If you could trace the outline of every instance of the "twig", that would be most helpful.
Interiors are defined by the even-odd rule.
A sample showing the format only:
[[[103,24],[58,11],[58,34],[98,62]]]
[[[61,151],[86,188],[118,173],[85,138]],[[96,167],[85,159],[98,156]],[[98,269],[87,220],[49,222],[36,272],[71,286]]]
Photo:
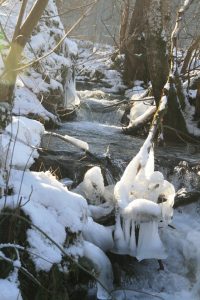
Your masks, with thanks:
[[[21,71],[37,63],[48,56],[55,52],[65,39],[82,21],[88,14],[94,6],[99,0],[95,0],[93,5],[84,13],[82,15],[74,24],[65,34],[56,45],[54,48],[47,53],[35,60],[21,67],[14,70],[15,71]]]
[[[135,292],[138,293],[147,295],[153,297],[163,300],[165,299],[157,295],[151,294],[147,292],[135,289],[129,288],[117,288],[112,291],[111,292],[112,295],[115,291],[122,290],[125,292],[126,290],[129,291]]]
[[[24,168],[20,184],[20,188],[19,189],[17,203],[18,203],[18,207],[22,206],[21,205],[21,201],[18,201],[21,199],[19,199],[21,191],[24,178],[25,174],[25,172],[27,168],[29,161],[32,156],[32,155],[35,150],[36,149],[32,149],[32,150],[24,167]],[[31,193],[32,195],[32,192]]]
[[[180,136],[179,137],[185,144],[189,144],[189,142],[187,141],[182,137],[180,135],[184,136],[195,143],[195,144],[199,144],[200,146],[200,140],[196,139],[189,135],[185,133],[180,130],[179,130],[167,125],[164,125],[162,126],[173,131],[178,135],[176,136]]]
[[[74,11],[76,11],[89,6],[95,3],[95,1],[94,0],[93,2],[83,5],[76,7],[66,10],[63,12],[59,14],[51,16],[45,16],[41,17],[41,21],[43,19],[49,19],[64,15]]]

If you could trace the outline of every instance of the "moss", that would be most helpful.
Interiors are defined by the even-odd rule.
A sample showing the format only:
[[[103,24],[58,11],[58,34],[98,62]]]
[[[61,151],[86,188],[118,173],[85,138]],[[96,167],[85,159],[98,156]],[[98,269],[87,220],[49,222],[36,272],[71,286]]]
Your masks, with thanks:
[[[5,216],[6,215],[0,215],[0,242],[3,243],[14,243],[18,244],[22,246],[27,246],[26,237],[27,239],[26,232],[29,227],[30,229],[30,225],[17,217],[21,216],[25,218],[30,222],[30,219],[24,214],[22,210],[12,210],[8,208],[6,208],[1,211],[1,213],[5,213],[9,215]]]
[[[68,300],[69,298],[68,293],[67,274],[60,271],[57,265],[53,265],[53,266],[50,271],[51,272],[40,272],[38,278],[43,287],[44,288],[37,288],[37,290],[35,294],[34,300]]]
[[[29,245],[27,241],[27,235],[26,233],[30,226],[27,222],[25,222],[17,217],[20,216],[26,218],[30,223],[30,219],[24,214],[22,210],[13,210],[6,208],[0,212],[8,214],[8,216],[0,215],[0,243],[9,243],[13,244],[14,243],[21,246],[27,248]],[[33,263],[28,252],[26,251],[20,251],[20,257],[22,265],[25,268],[32,274],[35,276],[36,274],[35,268]],[[32,282],[30,283],[26,276],[19,270],[19,275],[20,287],[22,294],[27,291],[29,293],[36,286],[32,286]],[[0,261],[0,278],[6,278],[13,269],[13,265],[6,262]],[[12,259],[16,259],[16,251],[12,248],[4,248],[3,251],[7,257]]]

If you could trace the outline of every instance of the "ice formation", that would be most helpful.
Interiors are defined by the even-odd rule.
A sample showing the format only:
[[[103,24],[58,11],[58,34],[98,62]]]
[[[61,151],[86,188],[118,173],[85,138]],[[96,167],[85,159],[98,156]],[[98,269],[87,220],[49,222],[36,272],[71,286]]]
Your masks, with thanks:
[[[69,109],[74,109],[75,107],[76,106],[80,104],[80,100],[78,96],[77,95],[76,91],[75,78],[75,74],[72,73],[76,72],[72,70],[73,66],[72,65],[68,71],[68,74],[66,80],[66,82],[64,88],[64,106]]]
[[[86,223],[84,225],[82,230],[84,239],[92,243],[97,246],[105,252],[113,248],[114,244],[112,235],[113,227],[111,226],[106,227],[93,221],[93,219],[92,218],[88,218]]]
[[[85,197],[88,201],[90,204],[94,204],[97,205],[101,203],[101,199],[103,196],[105,189],[104,184],[104,180],[100,168],[96,166],[88,170],[85,175],[83,181],[74,191],[79,193]]]
[[[111,263],[103,251],[91,243],[85,241],[84,244],[84,256],[91,260],[94,263],[95,267],[95,271],[96,271],[98,275],[97,276],[98,280],[102,283],[97,282],[97,299],[102,300],[106,300],[111,299],[111,297],[110,293],[113,289],[113,276]]]
[[[164,225],[169,223],[173,214],[173,207],[175,192],[175,190],[172,184],[165,180],[162,173],[154,170],[154,154],[151,139],[151,131],[148,137],[138,153],[132,160],[127,167],[121,179],[116,185],[114,191],[117,211],[116,216],[116,223],[114,233],[114,247],[112,251],[121,254],[128,254],[135,257],[139,260],[150,258],[154,258],[161,259],[166,258],[166,253],[159,236],[158,228],[161,220]],[[136,235],[136,229],[139,229],[138,233]]]

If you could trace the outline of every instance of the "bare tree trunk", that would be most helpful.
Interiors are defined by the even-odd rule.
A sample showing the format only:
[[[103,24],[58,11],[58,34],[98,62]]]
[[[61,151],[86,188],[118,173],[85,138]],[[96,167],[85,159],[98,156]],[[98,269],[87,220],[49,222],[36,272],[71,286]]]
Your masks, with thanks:
[[[130,9],[130,0],[124,0],[124,1],[121,13],[120,31],[119,36],[120,34],[120,53],[124,53],[125,49],[125,42],[127,38],[128,23],[129,19]]]
[[[17,71],[16,70],[19,66],[20,61],[22,52],[35,26],[38,22],[49,0],[37,0],[33,6],[29,14],[22,25],[21,25],[26,4],[25,0],[22,3],[22,5],[18,20],[17,25],[10,48],[10,49],[5,61],[5,69],[2,77],[0,80],[0,101],[7,102],[12,102],[12,97],[17,75]]]
[[[156,105],[158,108],[163,88],[167,80],[169,72],[166,37],[163,28],[163,21],[161,0],[146,0],[145,11],[146,22],[145,31],[146,40],[145,38],[148,67],[150,76],[152,84],[153,93],[156,103]]]
[[[128,33],[127,39],[125,41],[125,46],[124,50],[125,54],[125,60],[124,69],[125,67],[124,77],[127,82],[130,82],[137,79],[145,81],[149,80],[148,70],[147,67],[146,52],[144,39],[145,39],[144,35],[145,21],[144,9],[146,0],[136,0],[135,6],[131,18]]]

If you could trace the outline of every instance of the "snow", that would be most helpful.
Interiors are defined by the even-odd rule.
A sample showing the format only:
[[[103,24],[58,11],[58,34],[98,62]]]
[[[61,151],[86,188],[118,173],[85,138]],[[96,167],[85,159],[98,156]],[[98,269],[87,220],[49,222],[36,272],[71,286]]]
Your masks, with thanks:
[[[69,55],[76,56],[78,53],[78,47],[76,42],[70,39],[66,38],[66,45],[68,50],[67,52],[71,54]]]
[[[29,216],[33,224],[38,227],[59,245],[63,246],[66,239],[66,227],[72,232],[77,233],[82,230],[85,218],[87,220],[87,211],[88,209],[86,200],[81,196],[71,192],[59,182],[48,172],[36,172],[12,170],[8,184],[14,186],[14,195],[10,196],[7,196],[6,205],[12,209],[20,205],[25,214]],[[53,263],[59,263],[62,258],[60,250],[45,236],[33,227],[27,231],[27,240],[29,243],[31,252],[36,253],[32,256],[37,270],[42,270],[49,271]],[[0,208],[2,208],[4,204],[4,200],[2,200]],[[21,182],[24,184],[20,187]]]
[[[129,125],[128,124],[127,128],[134,126],[136,126],[142,123],[155,113],[156,109],[156,106],[150,106],[143,103],[141,104],[140,102],[140,105],[135,105],[131,108],[130,117],[129,115],[130,120]],[[141,113],[138,111],[141,111],[141,105],[144,109]]]
[[[30,114],[37,116],[35,117],[40,116],[45,120],[53,119],[56,123],[57,120],[55,116],[44,108],[41,103],[33,92],[28,89],[27,89],[24,85],[17,88],[15,94],[13,110],[13,114],[26,116]]]
[[[6,127],[4,132],[1,136],[1,143],[0,148],[1,146],[2,160],[2,165],[9,169],[10,166],[21,169],[25,168],[29,168],[33,163],[34,159],[38,157],[37,147],[38,147],[40,143],[41,137],[44,131],[44,127],[40,122],[26,118],[27,117],[20,117],[12,117],[12,123]],[[23,153],[23,155],[20,154]]]
[[[84,256],[86,257],[94,263],[97,274],[97,279],[98,277],[99,282],[97,282],[97,299],[102,300],[106,300],[111,299],[111,297],[110,293],[113,289],[113,277],[112,268],[111,264],[109,260],[102,250],[90,243],[85,241],[84,244]]]
[[[80,148],[86,151],[90,150],[89,149],[89,147],[88,143],[85,142],[73,137],[71,137],[67,135],[63,136],[70,142],[74,145],[75,145]]]
[[[117,71],[113,66],[112,55],[115,49],[115,48],[109,45],[99,44],[93,43],[89,41],[75,40],[79,48],[77,69],[77,80],[80,81],[98,82],[98,84],[102,84],[108,86],[102,88],[103,92],[112,93],[120,93],[125,90],[126,87],[123,82],[121,72]]]
[[[131,127],[136,126],[143,122],[153,115],[156,110],[156,107],[155,102],[153,97],[151,98],[143,99],[147,96],[148,92],[149,91],[140,85],[144,83],[141,81],[134,81],[134,85],[133,88],[126,90],[125,94],[130,100],[133,104],[130,110],[130,114],[128,115],[129,121],[130,119],[129,124],[127,128]]]
[[[125,91],[125,95],[126,97],[132,99],[130,100],[135,100],[139,98],[141,98],[145,95],[147,91],[140,85],[144,83],[141,81],[134,81],[134,85],[133,88],[128,89]]]
[[[89,210],[91,214],[92,218],[96,220],[109,214],[113,209],[114,208],[111,202],[113,199],[113,193],[112,193],[108,195],[112,197],[111,198],[110,200],[107,196],[107,194],[104,194],[104,198],[109,201],[99,205],[89,205]]]
[[[0,279],[0,299],[3,300],[22,300],[21,294],[18,288],[15,283],[8,281],[10,280],[4,279]]]
[[[71,192],[59,182],[56,179],[50,172],[31,172],[24,167],[30,166],[35,156],[33,152],[30,153],[30,165],[27,164],[26,156],[20,156],[20,154],[25,152],[28,148],[39,146],[42,132],[44,134],[44,128],[39,122],[22,117],[13,117],[12,123],[8,125],[5,131],[2,135],[2,145],[5,146],[8,138],[18,139],[13,146],[15,146],[16,155],[14,156],[12,168],[9,177],[8,186],[12,186],[14,190],[14,195],[3,197],[0,206],[0,210],[5,206],[13,209],[19,206],[30,219],[32,225],[27,231],[28,250],[33,261],[37,272],[41,270],[49,272],[53,264],[59,264],[62,259],[62,253],[60,247],[65,251],[67,255],[78,256],[85,255],[87,258],[88,252],[90,257],[98,269],[98,278],[105,286],[106,290],[97,282],[98,290],[97,294],[99,299],[109,299],[110,297],[106,291],[112,287],[112,273],[111,264],[100,247],[105,251],[113,247],[112,231],[112,227],[105,227],[96,223],[89,216],[89,211],[87,201],[81,196]],[[103,177],[99,168],[95,167],[87,172],[85,178],[87,182],[91,180],[100,181],[99,186],[103,194],[104,188]],[[65,243],[69,232],[76,233],[76,245],[71,245],[69,249],[65,248]],[[20,293],[15,282],[12,289],[8,295],[3,291],[2,299],[12,299],[16,293]],[[84,238],[94,243],[88,246],[87,242],[83,242],[81,231]],[[15,267],[20,266],[19,262],[15,262]],[[3,281],[4,286],[8,285],[8,281]]]
[[[90,204],[94,204],[97,205],[101,203],[101,198],[103,197],[104,191],[105,190],[103,177],[101,171],[102,170],[98,167],[93,167],[86,172],[83,182],[75,189],[75,191],[82,195],[88,200]]]
[[[68,70],[66,81],[64,88],[65,92],[64,103],[65,107],[69,109],[73,109],[74,107],[79,105],[80,104],[80,100],[78,96],[77,96],[75,80],[75,76],[73,73],[72,68],[72,66],[70,70]]]

